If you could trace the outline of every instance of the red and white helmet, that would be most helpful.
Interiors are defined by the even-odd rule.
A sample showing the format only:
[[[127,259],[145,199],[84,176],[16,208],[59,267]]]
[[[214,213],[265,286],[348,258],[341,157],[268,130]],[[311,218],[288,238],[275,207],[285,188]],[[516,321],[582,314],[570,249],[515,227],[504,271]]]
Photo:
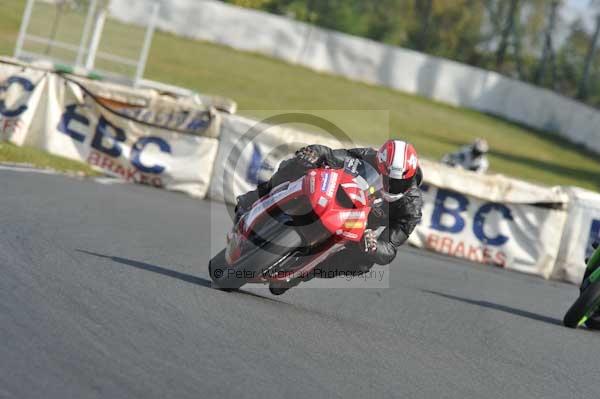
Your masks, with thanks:
[[[399,140],[387,140],[377,152],[377,164],[379,171],[383,176],[384,188],[382,192],[384,199],[391,202],[395,201],[403,197],[404,193],[410,188],[413,178],[417,172],[419,162],[416,150],[412,144]]]

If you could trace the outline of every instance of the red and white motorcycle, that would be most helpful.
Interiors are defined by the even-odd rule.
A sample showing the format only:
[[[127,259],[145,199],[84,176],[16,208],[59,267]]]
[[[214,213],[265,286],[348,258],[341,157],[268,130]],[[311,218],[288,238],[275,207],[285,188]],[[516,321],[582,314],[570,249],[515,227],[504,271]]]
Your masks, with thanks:
[[[342,249],[347,242],[361,242],[371,210],[382,202],[378,195],[381,185],[381,177],[375,168],[368,163],[358,159],[348,159],[341,170],[324,167],[308,170],[304,176],[295,181],[284,183],[272,189],[268,195],[255,202],[250,210],[241,216],[227,237],[227,247],[209,261],[209,271],[214,287],[222,289],[237,289],[248,283],[268,283],[272,294],[280,295],[299,282],[329,256]]]

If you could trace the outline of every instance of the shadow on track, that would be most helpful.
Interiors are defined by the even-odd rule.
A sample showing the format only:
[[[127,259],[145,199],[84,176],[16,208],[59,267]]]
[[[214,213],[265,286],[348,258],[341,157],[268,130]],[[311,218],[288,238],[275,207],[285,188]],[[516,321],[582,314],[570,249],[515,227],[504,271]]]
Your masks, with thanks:
[[[90,255],[111,260],[118,263],[134,267],[140,269],[152,272],[187,282],[209,288],[211,287],[211,282],[210,280],[187,274],[147,263],[124,258],[106,255],[84,250],[77,249],[76,251]]]
[[[78,252],[97,257],[111,260],[114,262],[137,268],[180,280],[208,288],[212,288],[212,282],[208,279],[203,278],[169,269],[144,262],[129,259],[120,257],[101,254],[86,250],[76,249],[77,253]],[[251,292],[240,290],[234,292],[270,301],[281,302],[271,298],[263,296]]]
[[[555,325],[562,326],[562,321],[557,319],[537,314],[532,312],[486,301],[469,299],[429,290],[420,290],[423,292],[449,299],[482,307],[500,311],[514,315]]]
[[[179,272],[173,270],[143,262],[120,257],[102,254],[86,250],[78,249],[75,251],[88,255],[110,260],[114,262],[177,279],[211,289],[212,284],[210,280],[192,275]],[[353,322],[339,318],[337,315],[323,312],[318,309],[314,309],[264,296],[249,291],[239,290],[235,290],[228,294],[237,294],[245,296],[257,298],[277,306],[284,306],[291,309],[316,316],[325,318],[329,320],[335,320],[346,325]]]

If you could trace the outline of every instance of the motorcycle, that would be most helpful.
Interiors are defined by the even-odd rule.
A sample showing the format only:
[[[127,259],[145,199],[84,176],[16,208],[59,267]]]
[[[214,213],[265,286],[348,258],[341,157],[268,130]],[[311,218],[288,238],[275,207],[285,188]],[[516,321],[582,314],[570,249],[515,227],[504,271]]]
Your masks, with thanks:
[[[586,262],[586,270],[582,284],[579,298],[574,303],[566,313],[563,320],[564,325],[571,328],[578,328],[585,324],[588,328],[595,329],[600,329],[600,318],[593,317],[600,309],[600,246],[594,242],[593,247],[595,251]]]
[[[307,170],[304,176],[295,181],[285,183],[273,188],[269,194],[258,200],[239,219],[227,237],[227,246],[209,261],[209,273],[215,288],[226,290],[235,290],[248,283],[268,284],[272,294],[280,295],[301,282],[322,262],[350,242],[360,242],[365,231],[370,212],[381,206],[382,200],[378,195],[382,185],[381,176],[373,166],[359,159],[348,159],[342,169],[333,169],[326,166]]]

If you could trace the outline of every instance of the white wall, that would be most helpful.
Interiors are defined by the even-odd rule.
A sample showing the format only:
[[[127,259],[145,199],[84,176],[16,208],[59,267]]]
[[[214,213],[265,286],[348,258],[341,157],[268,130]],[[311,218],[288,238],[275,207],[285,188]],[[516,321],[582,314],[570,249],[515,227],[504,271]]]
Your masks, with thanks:
[[[281,17],[253,10],[240,8],[211,0],[159,0],[162,4],[159,28],[179,35],[218,43],[242,50],[257,52],[314,69],[357,80],[389,87],[451,104],[494,114],[541,130],[555,132],[600,154],[600,111],[545,90],[491,72],[401,48],[388,46],[361,38],[322,29]],[[124,22],[145,24],[150,13],[151,2],[144,0],[111,0],[111,14]]]

